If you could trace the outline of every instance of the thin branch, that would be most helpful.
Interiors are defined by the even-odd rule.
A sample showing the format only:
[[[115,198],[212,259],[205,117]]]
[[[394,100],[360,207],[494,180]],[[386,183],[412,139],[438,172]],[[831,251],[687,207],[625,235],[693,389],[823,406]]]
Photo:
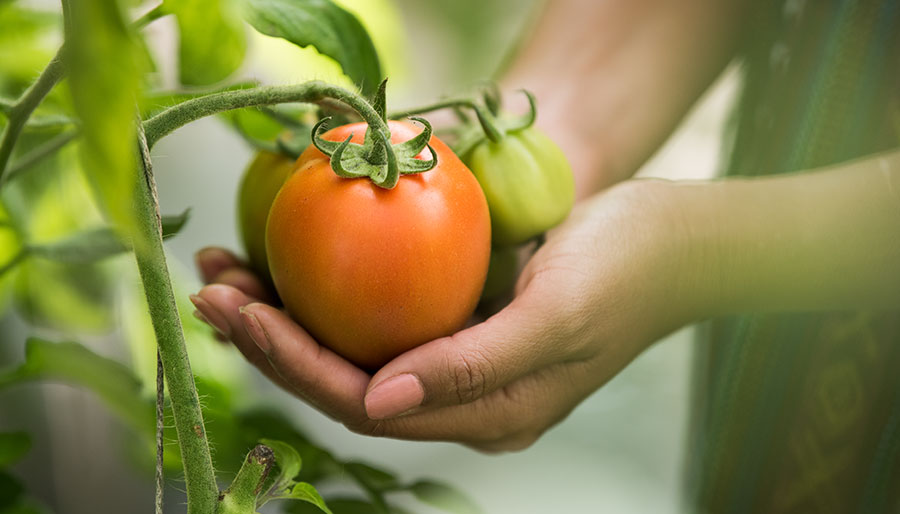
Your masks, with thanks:
[[[257,106],[296,102],[317,103],[330,99],[335,99],[350,106],[371,125],[388,137],[390,133],[386,124],[366,100],[356,94],[345,89],[318,81],[312,81],[303,84],[284,86],[270,86],[216,93],[182,102],[159,113],[144,122],[144,128],[150,149],[160,139],[178,128],[201,118],[229,110]]]
[[[163,466],[164,462],[163,458],[164,454],[164,375],[162,361],[158,350],[157,354],[156,401],[156,471],[155,482],[156,486],[155,503],[155,514],[163,514],[163,502],[164,480]]]
[[[61,56],[63,52],[62,46],[37,79],[23,94],[20,98],[9,110],[7,123],[0,138],[0,184],[13,150],[18,138],[28,119],[44,98],[63,76],[65,71]]]
[[[0,178],[0,188],[18,175],[46,157],[48,157],[61,149],[80,135],[78,129],[60,134],[34,149],[11,164],[8,169],[6,174]]]

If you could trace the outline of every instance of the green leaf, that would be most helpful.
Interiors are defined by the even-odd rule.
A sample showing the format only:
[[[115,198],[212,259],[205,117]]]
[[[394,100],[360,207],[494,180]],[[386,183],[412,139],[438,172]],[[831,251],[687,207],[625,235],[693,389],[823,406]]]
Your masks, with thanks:
[[[400,484],[394,475],[386,471],[382,470],[361,462],[346,462],[343,469],[365,488],[375,491],[384,492],[399,488]]]
[[[130,33],[116,0],[67,0],[63,2],[69,22],[66,31],[65,56],[73,104],[80,119],[83,136],[82,157],[86,173],[103,207],[118,229],[130,233],[135,225],[133,204],[136,183],[136,103],[144,65],[139,48]]]
[[[296,484],[291,490],[289,494],[281,498],[285,499],[298,500],[309,503],[316,506],[320,510],[328,514],[333,514],[321,496],[311,484],[304,482]]]
[[[327,0],[245,0],[245,18],[258,31],[265,35],[282,38],[302,47],[313,46],[321,53],[334,59],[365,95],[371,95],[377,88],[383,77],[376,50],[367,32],[355,16]]]
[[[384,514],[384,510],[373,504],[366,501],[354,498],[330,498],[328,501],[328,506],[333,514]],[[285,512],[291,514],[316,514],[321,511],[315,506],[311,504],[298,502],[286,505]]]
[[[94,229],[77,232],[69,236],[53,241],[27,245],[27,251],[29,255],[66,263],[88,263],[96,261],[128,251],[130,247],[122,242],[119,237],[112,229],[105,227],[99,227]],[[163,237],[167,238],[175,235],[183,228],[189,218],[190,208],[178,215],[162,216],[161,220]]]
[[[0,468],[8,466],[17,461],[28,452],[31,446],[31,440],[28,434],[24,432],[9,432],[5,433],[0,433]]]
[[[0,470],[0,513],[6,514],[8,512],[17,512],[13,509],[19,508],[18,502],[24,491],[22,485],[16,478],[9,474]]]
[[[165,215],[161,216],[162,234],[163,238],[169,238],[179,233],[186,224],[190,217],[191,208],[189,208],[177,215]]]
[[[32,324],[66,331],[103,332],[108,331],[114,319],[114,283],[111,271],[105,263],[73,263],[57,262],[45,259],[29,258],[21,262],[15,270],[13,288],[13,299],[20,314]]]
[[[113,230],[105,227],[101,227],[91,230],[78,232],[67,237],[55,241],[28,245],[27,250],[30,255],[44,258],[60,262],[75,263],[86,263],[95,261],[124,252],[128,249],[120,240]]]
[[[165,0],[163,4],[163,10],[176,16],[180,35],[179,58],[180,79],[182,84],[191,85],[207,85],[221,81],[233,73],[242,63],[246,50],[244,27],[231,0]]]
[[[125,366],[113,360],[101,356],[74,342],[53,343],[36,338],[28,338],[25,349],[25,362],[15,369],[0,372],[0,389],[20,384],[36,381],[49,381],[84,387],[98,395],[111,410],[131,426],[142,432],[154,425],[155,414],[152,404],[140,395],[140,384],[131,371]]]
[[[423,480],[413,484],[408,488],[418,500],[445,511],[460,514],[476,514],[482,512],[478,506],[469,498],[457,490],[445,484],[427,480]]]
[[[280,472],[276,478],[273,488],[276,494],[280,494],[279,490],[287,486],[299,473],[302,467],[302,461],[299,453],[290,445],[281,441],[269,439],[263,439],[259,442],[265,445],[272,449],[275,455],[276,463],[279,466]]]

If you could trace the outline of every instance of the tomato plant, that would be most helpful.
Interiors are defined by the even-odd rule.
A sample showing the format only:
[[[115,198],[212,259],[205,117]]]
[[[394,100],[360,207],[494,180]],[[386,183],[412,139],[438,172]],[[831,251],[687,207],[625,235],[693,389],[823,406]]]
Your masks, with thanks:
[[[432,170],[400,175],[393,188],[387,189],[366,178],[342,178],[332,170],[332,162],[342,157],[337,151],[330,159],[313,145],[300,156],[296,172],[285,182],[272,206],[267,223],[266,240],[269,264],[277,291],[291,315],[318,340],[360,366],[373,370],[404,351],[437,337],[448,335],[461,328],[476,306],[486,276],[490,250],[490,220],[485,197],[472,174],[444,143],[435,137],[426,138],[407,152],[420,162],[426,161],[428,144],[437,162]],[[323,134],[323,141],[362,143],[367,130],[366,123],[344,125]],[[391,141],[401,147],[423,133],[408,122],[389,122]]]
[[[240,203],[251,261],[263,267],[261,220],[293,163],[269,142],[273,122],[277,133],[294,131],[308,122],[296,109],[318,118],[327,114],[364,119],[378,137],[388,135],[388,126],[369,101],[384,76],[371,38],[355,15],[328,0],[223,0],[142,2],[61,0],[62,9],[25,2],[0,2],[0,177],[0,308],[14,306],[19,317],[9,336],[4,324],[0,354],[23,362],[0,368],[0,390],[36,381],[61,382],[91,390],[133,435],[118,451],[104,439],[89,462],[117,452],[156,478],[155,512],[163,512],[163,491],[178,488],[186,498],[165,507],[195,514],[253,514],[269,500],[294,500],[326,514],[332,511],[312,483],[324,479],[350,481],[362,498],[352,498],[353,506],[375,512],[395,511],[386,494],[406,491],[427,504],[454,492],[430,481],[407,482],[367,464],[342,460],[320,447],[277,410],[242,410],[230,398],[241,387],[228,380],[234,376],[216,367],[217,358],[191,360],[187,347],[205,357],[224,350],[210,346],[207,328],[188,316],[186,286],[171,274],[165,238],[175,236],[187,221],[187,213],[173,216],[161,212],[151,149],[164,137],[188,123],[217,114],[234,122],[248,141],[267,150],[249,171]],[[240,79],[249,32],[301,47],[313,47],[345,72],[349,89],[319,82],[271,86]],[[45,512],[7,467],[27,453],[32,441],[26,433],[0,433],[0,512]],[[434,161],[416,160],[402,143],[375,153],[400,162],[377,163],[387,172],[376,177],[379,188],[397,185],[400,172],[424,172]],[[112,349],[115,355],[135,351],[133,367],[102,356],[71,340],[88,327],[93,337],[129,347]],[[110,487],[81,491],[80,499],[100,495],[98,512],[150,510],[143,497],[127,497],[128,509],[111,509],[103,502]],[[66,339],[58,343],[18,334],[19,325]],[[147,38],[143,28],[167,17],[169,28]],[[149,359],[138,358],[136,339],[150,340]],[[159,43],[178,57],[156,63]],[[408,184],[429,179],[403,176],[395,190],[404,191]],[[51,471],[62,478],[81,467]],[[73,492],[86,483],[71,484],[61,481]],[[155,73],[170,63],[173,73]],[[482,230],[489,231],[485,206]],[[107,304],[113,297],[124,306]]]

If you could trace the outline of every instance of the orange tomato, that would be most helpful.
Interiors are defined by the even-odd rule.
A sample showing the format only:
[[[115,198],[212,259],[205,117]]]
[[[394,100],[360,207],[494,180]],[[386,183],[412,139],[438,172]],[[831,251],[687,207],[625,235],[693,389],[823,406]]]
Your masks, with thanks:
[[[378,368],[399,354],[432,339],[452,334],[462,327],[475,308],[484,284],[490,256],[490,217],[485,197],[475,177],[444,143],[433,135],[430,142],[438,157],[437,167],[423,173],[401,176],[395,188],[388,190],[374,185],[368,178],[342,179],[331,170],[329,158],[310,145],[297,161],[297,168],[278,193],[268,216],[266,239],[269,266],[276,289],[292,317],[317,340],[359,366],[369,370]],[[367,125],[360,123],[339,127],[322,135],[327,140],[342,141],[352,133],[354,142],[361,144]],[[409,140],[422,130],[406,122],[389,122],[393,144]],[[417,158],[431,158],[427,148]]]

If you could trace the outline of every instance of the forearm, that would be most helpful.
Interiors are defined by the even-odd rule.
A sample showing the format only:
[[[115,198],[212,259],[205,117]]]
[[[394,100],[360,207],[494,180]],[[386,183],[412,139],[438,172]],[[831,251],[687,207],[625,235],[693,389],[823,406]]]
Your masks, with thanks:
[[[754,311],[789,311],[900,308],[900,150],[820,170],[775,177],[751,179],[729,179],[710,183],[675,186],[674,193],[681,208],[690,246],[686,253],[695,282],[702,312],[712,315]]]
[[[511,65],[502,82],[509,88],[525,88],[535,92],[539,102],[539,125],[553,135],[573,164],[579,196],[584,197],[603,187],[631,176],[667,137],[692,104],[732,57],[742,12],[741,0],[704,0],[632,2],[625,0],[602,1],[550,0],[547,4],[536,28]]]

